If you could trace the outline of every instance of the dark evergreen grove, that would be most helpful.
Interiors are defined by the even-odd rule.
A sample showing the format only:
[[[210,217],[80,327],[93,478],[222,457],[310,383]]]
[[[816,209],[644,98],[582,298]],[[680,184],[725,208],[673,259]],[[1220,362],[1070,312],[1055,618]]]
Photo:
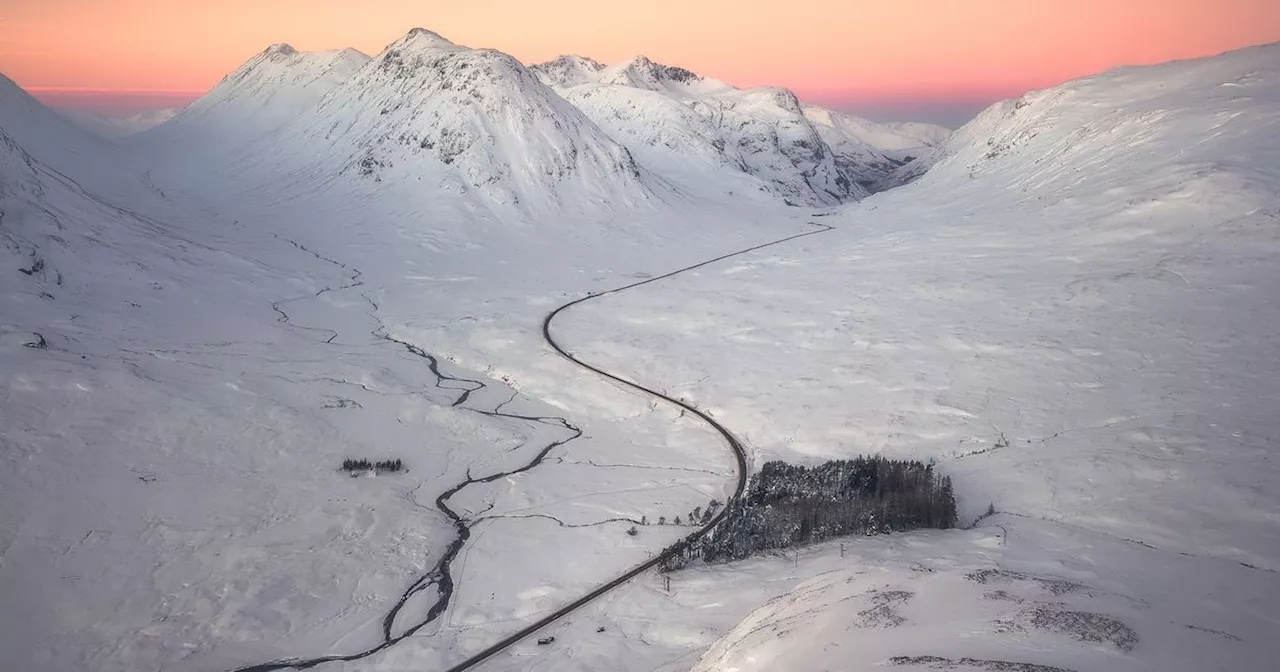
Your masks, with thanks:
[[[373,470],[380,472],[398,472],[404,469],[401,459],[388,460],[384,460],[376,462],[371,462],[366,459],[353,459],[349,458],[344,460],[342,469],[349,472],[353,472]]]
[[[777,461],[765,463],[760,472],[752,476],[743,497],[729,502],[724,519],[708,533],[691,541],[683,540],[665,550],[660,567],[664,571],[679,569],[697,558],[709,562],[737,560],[760,551],[785,548],[853,534],[870,534],[926,528],[950,529],[956,523],[956,506],[950,478],[936,476],[932,464],[872,457],[861,457],[851,460],[836,460],[814,467],[796,466]]]

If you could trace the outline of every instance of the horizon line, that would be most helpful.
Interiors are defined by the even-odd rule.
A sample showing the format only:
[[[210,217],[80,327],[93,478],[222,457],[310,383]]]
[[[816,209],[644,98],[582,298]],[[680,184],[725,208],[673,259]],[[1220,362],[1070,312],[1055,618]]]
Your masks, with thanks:
[[[126,88],[80,87],[46,86],[29,86],[18,84],[21,88],[29,93],[86,94],[100,94],[123,95],[133,94],[148,95],[176,94],[187,95],[203,95],[213,89],[160,89]]]
[[[782,88],[790,91],[800,97],[817,97],[856,96],[868,102],[976,102],[998,98],[1015,97],[1027,92],[1061,85],[1071,79],[1063,82],[1038,84],[995,85],[965,89],[958,87],[924,87],[914,90],[891,90],[867,91],[857,87],[805,88],[766,84],[751,86],[734,87],[743,90],[759,88]],[[119,88],[27,85],[17,84],[20,88],[32,95],[43,94],[66,95],[137,95],[202,96],[212,91],[217,87],[191,89],[161,88]]]

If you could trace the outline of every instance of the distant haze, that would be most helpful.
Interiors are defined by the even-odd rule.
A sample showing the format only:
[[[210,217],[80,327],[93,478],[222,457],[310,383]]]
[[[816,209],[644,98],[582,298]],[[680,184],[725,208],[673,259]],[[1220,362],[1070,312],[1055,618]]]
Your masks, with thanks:
[[[980,102],[960,100],[962,101],[933,101],[922,103],[907,101],[898,102],[886,101],[863,105],[855,103],[829,105],[834,109],[844,111],[877,122],[894,122],[903,121],[931,123],[949,128],[954,130],[962,126],[995,101]]]
[[[864,98],[836,92],[809,93],[801,96],[804,102],[850,113],[877,122],[911,121],[935,124],[954,129],[959,128],[993,103],[1021,95],[1026,90],[1010,90],[1002,92],[945,97]]]
[[[805,99],[872,117],[932,121],[955,126],[992,101],[1114,67],[1201,56],[1280,39],[1280,3],[1269,0],[1046,0],[1025,3],[1006,0],[919,0],[891,3],[814,0],[797,3],[744,3],[732,0],[626,2],[622,0],[549,0],[537,3],[495,2],[429,3],[407,0],[354,3],[344,0],[191,0],[185,3],[168,0],[0,0],[0,71],[54,105],[77,108],[172,107],[191,99],[271,43],[287,42],[302,50],[352,46],[373,55],[415,25],[428,27],[463,45],[501,49],[529,64],[572,52],[615,63],[640,53],[740,86],[772,84],[790,87]]]
[[[203,91],[127,91],[71,90],[35,88],[29,92],[45,104],[55,108],[111,116],[127,116],[150,110],[179,108],[183,107],[204,93]]]

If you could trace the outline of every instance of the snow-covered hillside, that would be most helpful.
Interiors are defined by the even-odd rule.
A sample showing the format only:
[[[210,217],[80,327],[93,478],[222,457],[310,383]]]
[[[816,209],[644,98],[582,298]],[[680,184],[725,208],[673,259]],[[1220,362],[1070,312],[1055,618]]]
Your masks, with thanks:
[[[447,456],[412,450],[425,434],[482,449],[517,431],[444,411],[454,393],[434,390],[430,373],[389,349],[367,347],[371,327],[362,310],[327,310],[308,301],[321,289],[351,284],[350,273],[266,233],[249,234],[192,207],[187,221],[161,221],[111,205],[33,158],[0,128],[0,258],[5,278],[0,298],[0,370],[3,376],[3,429],[0,433],[0,589],[7,616],[0,638],[0,668],[19,670],[170,670],[212,642],[322,631],[351,617],[373,619],[442,547],[434,538],[449,528],[406,498],[405,481],[341,478],[332,466],[347,455],[400,453],[427,472],[447,469]],[[344,601],[356,589],[364,596],[356,606]],[[138,203],[163,210],[143,191]],[[332,327],[341,338],[321,348]],[[232,667],[235,658],[199,668]],[[306,581],[311,571],[327,580]]]
[[[211,140],[228,136],[246,139],[255,139],[272,132],[314,106],[325,94],[351,78],[370,58],[357,50],[347,49],[313,52],[300,52],[287,44],[275,44],[250,59],[234,72],[228,75],[212,90],[194,102],[155,132],[155,141],[172,141],[185,135],[197,134]]]
[[[924,126],[895,129],[839,113],[801,105],[793,93],[777,86],[742,90],[681,68],[657,64],[642,56],[610,67],[580,56],[566,56],[533,67],[539,77],[654,168],[680,182],[687,181],[691,158],[701,174],[743,173],[759,180],[759,186],[793,204],[830,205],[866,197],[868,188],[899,165],[906,149],[931,145],[945,129]]]
[[[804,114],[831,148],[837,159],[847,171],[857,175],[870,188],[879,189],[882,182],[903,165],[927,153],[950,135],[950,130],[939,126],[912,122],[880,124],[848,114],[813,105],[804,105]]]
[[[397,637],[424,620],[440,594],[434,578],[392,613],[402,595],[440,562],[458,533],[436,499],[452,489],[451,505],[478,531],[456,570],[457,591],[417,657],[446,666],[522,619],[569,599],[668,544],[688,528],[670,526],[632,538],[623,532],[649,512],[687,509],[722,493],[730,478],[717,445],[697,426],[623,398],[612,399],[615,408],[634,406],[630,421],[558,419],[567,412],[524,397],[502,383],[389,339],[394,327],[379,310],[387,280],[404,271],[392,249],[428,262],[430,247],[396,238],[384,204],[379,229],[348,232],[369,244],[369,257],[321,234],[344,259],[369,260],[367,273],[293,237],[350,220],[326,219],[322,202],[303,220],[262,201],[210,204],[200,199],[218,192],[138,189],[124,208],[110,203],[32,157],[0,127],[0,254],[7,278],[0,296],[0,363],[5,401],[0,446],[0,594],[8,612],[24,616],[0,630],[0,668],[28,670],[228,669],[291,655],[360,652],[384,642],[383,623]],[[351,479],[337,468],[348,457],[404,460],[408,473]],[[641,446],[660,444],[683,455],[674,469],[636,457]],[[535,474],[468,483],[534,464],[553,447],[554,466]],[[512,552],[524,557],[524,572],[501,567]],[[103,154],[125,174],[136,168],[117,155]],[[501,576],[501,599],[483,590]],[[458,297],[478,308],[476,292]],[[407,280],[421,291],[426,275]],[[221,214],[252,213],[241,221]]]
[[[106,150],[106,142],[60,115],[55,114],[7,77],[0,73],[0,119],[4,123],[0,127],[13,142],[49,166],[62,171],[73,171],[82,164],[94,163]]]
[[[831,133],[833,138],[848,137],[885,152],[912,152],[938,145],[951,135],[951,130],[937,125],[915,122],[876,123],[845,113],[814,105],[804,105],[805,116],[825,133]]]
[[[1280,307],[1273,297],[1280,269],[1280,45],[1271,45],[1207,59],[1110,72],[996,105],[949,139],[932,169],[916,182],[821,220],[837,228],[796,245],[669,280],[660,290],[628,292],[582,309],[574,338],[581,356],[684,390],[757,446],[759,459],[814,460],[868,452],[935,460],[955,479],[964,521],[976,520],[992,503],[999,514],[928,549],[908,535],[888,541],[898,568],[886,574],[854,563],[808,584],[789,586],[705,654],[697,670],[828,669],[886,664],[899,656],[907,669],[1263,669],[1278,652],[1272,636],[1280,566],[1279,500],[1273,407],[1280,401]],[[704,569],[689,580],[739,585],[728,567]],[[984,583],[966,576],[985,569],[1023,573]],[[679,343],[681,364],[672,367],[669,343]],[[836,551],[830,543],[812,553],[829,559]],[[1048,666],[1012,668],[986,660]]]

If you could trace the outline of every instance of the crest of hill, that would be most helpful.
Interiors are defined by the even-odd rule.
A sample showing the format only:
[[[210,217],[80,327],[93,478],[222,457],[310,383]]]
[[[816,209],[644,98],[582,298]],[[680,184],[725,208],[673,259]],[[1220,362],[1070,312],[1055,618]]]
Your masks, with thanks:
[[[1227,129],[1252,132],[1227,111],[1231,106],[1252,103],[1280,104],[1280,96],[1265,86],[1275,74],[1274,64],[1280,61],[1280,42],[1209,57],[1150,66],[1121,68],[993,104],[919,159],[894,174],[886,186],[898,186],[935,172],[938,180],[987,173],[1011,161],[1033,161],[1038,175],[1060,173],[1075,162],[1115,167],[1125,162],[1099,163],[1101,157],[1132,159],[1136,156],[1150,157],[1158,145],[1148,141],[1135,141],[1132,146],[1109,141],[1107,137],[1131,133],[1145,135],[1177,133],[1171,122],[1201,119],[1191,124],[1215,126],[1208,105],[1220,105],[1223,117],[1211,146],[1195,139],[1192,127],[1181,131],[1188,134],[1188,146],[1169,149],[1169,156],[1188,157],[1198,148],[1220,149]],[[1273,114],[1261,116],[1265,127],[1277,128]],[[1035,151],[1051,152],[1036,156]]]

